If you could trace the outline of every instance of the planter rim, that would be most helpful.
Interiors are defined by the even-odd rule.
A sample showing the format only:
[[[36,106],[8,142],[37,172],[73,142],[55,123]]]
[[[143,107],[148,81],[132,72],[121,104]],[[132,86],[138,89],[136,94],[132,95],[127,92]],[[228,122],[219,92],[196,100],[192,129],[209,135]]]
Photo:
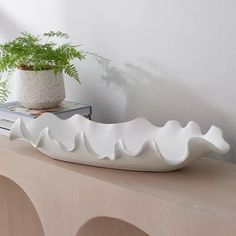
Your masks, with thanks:
[[[16,70],[18,71],[27,72],[40,72],[38,73],[43,72],[47,72],[54,71],[54,69],[40,70],[26,70],[17,68]],[[57,73],[61,73],[63,72],[59,72]]]

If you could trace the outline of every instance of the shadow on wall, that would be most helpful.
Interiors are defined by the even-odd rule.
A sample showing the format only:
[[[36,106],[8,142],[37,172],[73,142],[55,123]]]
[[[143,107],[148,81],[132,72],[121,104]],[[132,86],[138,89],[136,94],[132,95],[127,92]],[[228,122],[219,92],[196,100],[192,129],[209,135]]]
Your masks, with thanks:
[[[22,28],[19,24],[19,23],[13,20],[9,17],[9,14],[6,14],[1,8],[0,10],[0,18],[1,26],[0,31],[1,39],[7,40],[14,37],[18,35]]]
[[[132,119],[139,116],[142,116],[148,119],[156,125],[160,126],[164,125],[167,120],[178,120],[184,125],[191,120],[195,121],[200,124],[201,127],[204,133],[209,129],[211,125],[216,125],[223,129],[226,140],[230,143],[232,147],[236,146],[236,139],[232,127],[234,123],[232,119],[219,111],[215,109],[194,91],[178,79],[174,78],[169,78],[159,73],[150,72],[148,70],[129,63],[127,63],[122,70],[110,64],[105,67],[105,73],[102,77],[108,86],[114,86],[122,90],[126,97],[125,117],[122,117],[124,121]],[[231,153],[224,156],[224,160],[233,161],[233,155],[234,151],[231,147]],[[221,159],[223,157],[215,157]]]
[[[77,233],[76,236],[116,236],[120,235],[125,236],[129,236],[133,235],[138,236],[148,236],[148,234],[147,234],[138,228],[131,224],[121,220],[109,217],[98,217],[90,220],[81,227]]]

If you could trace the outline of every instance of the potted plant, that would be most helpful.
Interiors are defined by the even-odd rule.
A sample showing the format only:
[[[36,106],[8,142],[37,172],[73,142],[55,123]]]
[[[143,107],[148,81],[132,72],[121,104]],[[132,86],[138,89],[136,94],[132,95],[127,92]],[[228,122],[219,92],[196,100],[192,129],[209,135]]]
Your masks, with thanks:
[[[85,58],[86,53],[78,49],[78,46],[71,45],[70,43],[59,43],[60,39],[69,39],[68,35],[59,31],[57,32],[52,31],[36,36],[30,33],[25,32],[13,40],[4,44],[0,44],[0,74],[5,72],[9,73],[18,69],[17,90],[16,88],[17,99],[24,107],[32,109],[37,109],[52,108],[57,106],[65,99],[65,90],[63,76],[63,72],[70,76],[78,82],[80,82],[78,72],[74,64],[75,60],[73,59],[82,60]],[[3,80],[0,80],[0,101],[4,101],[7,95],[7,82]]]

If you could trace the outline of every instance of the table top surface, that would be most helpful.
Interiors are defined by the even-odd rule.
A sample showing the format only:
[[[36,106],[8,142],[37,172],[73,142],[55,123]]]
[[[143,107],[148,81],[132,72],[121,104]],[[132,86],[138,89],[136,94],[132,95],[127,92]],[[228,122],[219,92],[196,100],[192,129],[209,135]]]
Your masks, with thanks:
[[[26,157],[32,160],[45,162],[47,164],[54,165],[92,178],[96,178],[96,181],[104,181],[110,184],[136,192],[140,194],[145,194],[149,196],[171,202],[175,204],[179,204],[185,207],[207,214],[213,214],[220,217],[236,220],[236,165],[219,161],[211,160],[204,158],[193,163],[187,167],[177,171],[166,173],[156,173],[118,170],[108,169],[75,164],[54,160],[41,153],[26,142],[20,141],[9,141],[7,137],[0,135],[0,159],[4,149],[12,155],[18,155]]]

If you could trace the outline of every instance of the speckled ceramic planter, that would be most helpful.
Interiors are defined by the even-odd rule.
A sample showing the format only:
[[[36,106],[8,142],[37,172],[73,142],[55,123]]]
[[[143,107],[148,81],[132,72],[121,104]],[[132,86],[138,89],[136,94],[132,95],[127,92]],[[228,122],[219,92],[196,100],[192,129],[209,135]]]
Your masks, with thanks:
[[[17,87],[16,91],[17,99],[20,103],[22,105],[27,108],[34,109],[43,109],[56,107],[64,100],[65,96],[65,91],[63,75],[62,73],[55,74],[53,70],[37,71],[18,70]]]

